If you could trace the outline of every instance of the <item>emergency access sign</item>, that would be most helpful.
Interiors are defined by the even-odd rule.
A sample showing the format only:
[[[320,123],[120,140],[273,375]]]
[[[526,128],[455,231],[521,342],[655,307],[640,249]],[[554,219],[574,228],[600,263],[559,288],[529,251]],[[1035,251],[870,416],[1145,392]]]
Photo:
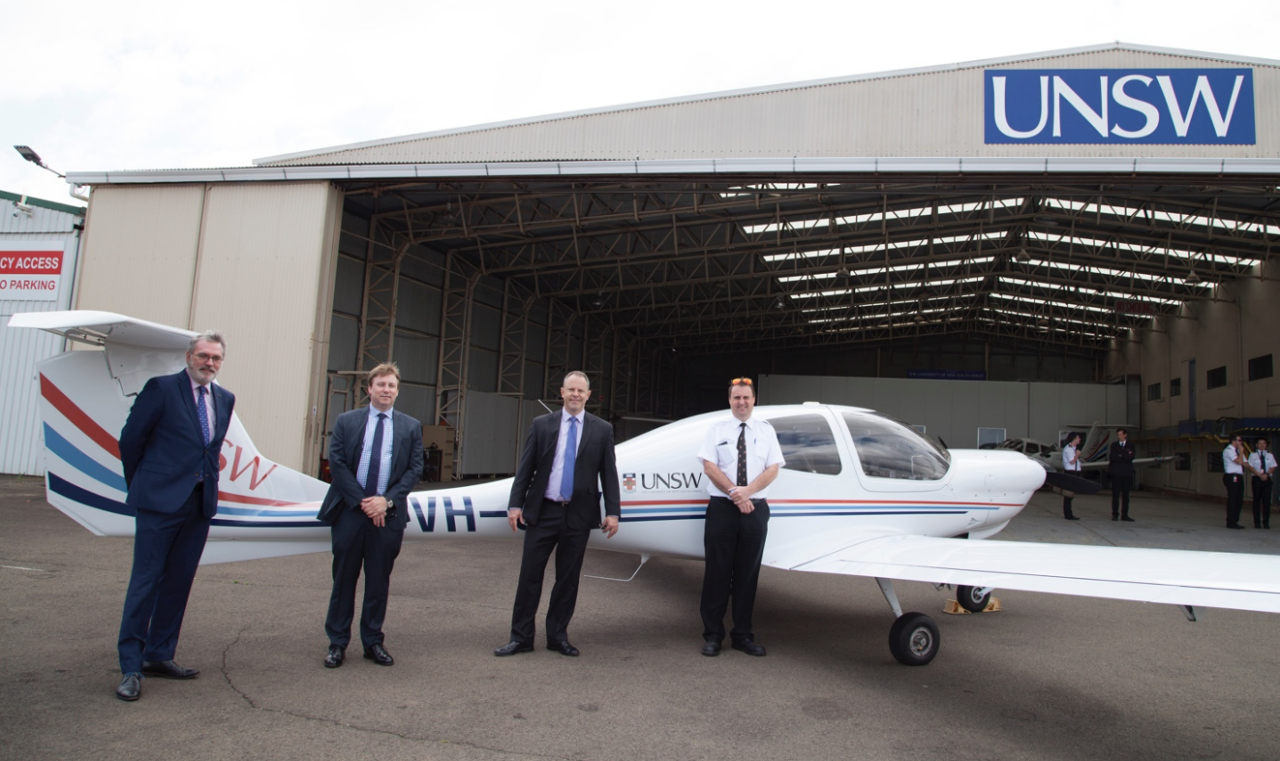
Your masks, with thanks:
[[[56,301],[60,291],[65,258],[62,242],[30,243],[0,243],[0,301],[13,300],[38,301]]]

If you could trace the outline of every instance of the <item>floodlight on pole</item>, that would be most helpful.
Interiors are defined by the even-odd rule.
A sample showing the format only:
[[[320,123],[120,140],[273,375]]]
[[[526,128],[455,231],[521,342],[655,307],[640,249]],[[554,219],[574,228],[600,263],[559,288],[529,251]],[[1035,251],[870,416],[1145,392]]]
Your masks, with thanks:
[[[55,174],[60,178],[65,179],[65,175],[47,166],[33,149],[25,145],[15,145],[14,148],[25,160],[34,164]]]

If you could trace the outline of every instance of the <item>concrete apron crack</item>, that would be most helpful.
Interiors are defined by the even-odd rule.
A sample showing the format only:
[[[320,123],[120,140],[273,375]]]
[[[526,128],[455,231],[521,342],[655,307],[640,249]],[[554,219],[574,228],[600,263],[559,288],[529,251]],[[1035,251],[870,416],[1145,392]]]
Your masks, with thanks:
[[[231,674],[228,662],[229,654],[249,629],[247,625],[238,631],[235,637],[222,651],[220,671],[227,685],[241,700],[245,705],[254,710],[287,716],[301,720],[373,734],[389,736],[413,742],[455,746],[515,757],[553,759],[561,761],[575,761],[574,757],[535,753],[527,751],[513,751],[509,749],[450,739],[441,739],[401,733],[379,728],[346,723],[331,718],[310,715],[281,708],[272,708],[261,705],[237,686]]]

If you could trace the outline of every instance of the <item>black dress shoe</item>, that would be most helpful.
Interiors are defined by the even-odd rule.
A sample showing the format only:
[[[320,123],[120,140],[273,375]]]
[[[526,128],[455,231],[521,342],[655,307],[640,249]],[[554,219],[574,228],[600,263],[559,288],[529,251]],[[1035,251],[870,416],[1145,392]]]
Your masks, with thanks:
[[[1236,529],[1243,530],[1245,527],[1237,523],[1238,524],[1228,524],[1226,527],[1229,529]]]
[[[1072,521],[1076,521],[1080,520],[1080,518],[1076,516],[1072,515],[1068,515],[1070,516],[1064,516],[1066,521],[1067,520]]]
[[[722,646],[720,642],[712,641],[707,640],[704,644],[701,650],[702,655],[710,657],[716,656],[720,653]]]
[[[760,657],[766,655],[766,650],[764,646],[757,643],[750,639],[747,639],[739,641],[735,641],[731,644],[734,649],[739,650],[749,655]]]
[[[142,675],[137,672],[132,672],[124,674],[120,683],[116,689],[116,695],[118,699],[131,702],[139,699],[141,690]]]
[[[178,666],[172,659],[158,662],[144,661],[142,667],[142,674],[172,679],[193,679],[201,672],[195,669],[191,669]]]
[[[1122,516],[1121,519],[1122,522],[1135,522],[1135,519],[1132,518],[1128,516]]]
[[[1111,518],[1112,521],[1118,521],[1119,519],[1118,515],[1113,514]]]
[[[565,656],[576,657],[580,654],[580,651],[566,640],[558,642],[547,642],[547,649],[560,653]]]
[[[512,640],[505,645],[494,650],[494,655],[499,657],[510,656],[518,653],[529,652],[533,651],[533,644],[528,642],[523,642],[516,640]]]
[[[363,658],[372,660],[379,665],[384,666],[390,666],[394,664],[394,660],[384,647],[382,643],[376,643],[365,648]]]
[[[337,645],[331,645],[323,662],[326,668],[336,668],[341,667],[345,659],[345,648]]]

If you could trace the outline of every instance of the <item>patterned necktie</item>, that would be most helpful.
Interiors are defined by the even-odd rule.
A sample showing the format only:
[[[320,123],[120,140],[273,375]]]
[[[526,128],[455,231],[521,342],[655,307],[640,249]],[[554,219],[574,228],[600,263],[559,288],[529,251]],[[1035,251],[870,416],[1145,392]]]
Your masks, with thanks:
[[[207,390],[202,384],[197,387],[199,401],[197,404],[198,420],[202,431],[203,440],[206,446],[211,442],[211,437],[208,412],[205,401]]]
[[[745,437],[746,424],[740,422],[740,434],[737,443],[737,486],[747,486],[749,482],[747,479],[746,446]]]
[[[577,443],[577,436],[576,429],[577,421],[576,417],[571,417],[569,421],[569,428],[566,440],[562,477],[560,488],[560,494],[563,501],[569,501],[572,495],[574,478]]]
[[[382,446],[384,435],[384,424],[386,417],[386,413],[379,413],[377,417],[378,421],[376,425],[373,441],[371,447],[369,465],[364,490],[366,496],[377,496],[382,453]]]

